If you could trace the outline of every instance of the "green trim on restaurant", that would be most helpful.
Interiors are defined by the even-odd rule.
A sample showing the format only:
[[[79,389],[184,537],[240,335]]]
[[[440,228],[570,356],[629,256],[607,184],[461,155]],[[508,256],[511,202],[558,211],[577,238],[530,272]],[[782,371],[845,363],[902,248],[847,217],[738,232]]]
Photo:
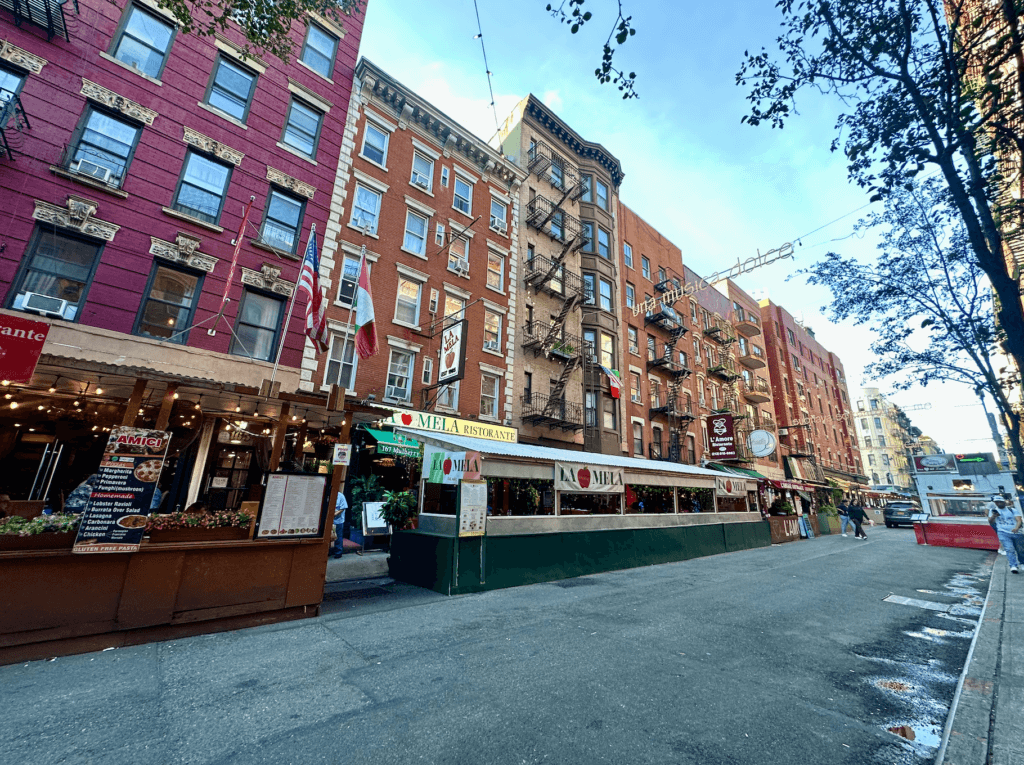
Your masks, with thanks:
[[[377,441],[377,453],[381,455],[412,456],[418,455],[420,445],[418,441],[403,435],[375,429],[368,427],[364,429]]]

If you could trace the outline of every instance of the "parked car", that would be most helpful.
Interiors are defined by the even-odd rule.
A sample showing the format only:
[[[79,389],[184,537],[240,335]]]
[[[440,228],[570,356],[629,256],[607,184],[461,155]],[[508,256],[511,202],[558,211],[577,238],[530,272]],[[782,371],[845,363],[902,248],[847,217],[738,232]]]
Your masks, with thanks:
[[[912,516],[922,512],[918,503],[911,501],[894,501],[886,504],[883,508],[883,517],[886,527],[890,528],[901,525],[912,525]]]

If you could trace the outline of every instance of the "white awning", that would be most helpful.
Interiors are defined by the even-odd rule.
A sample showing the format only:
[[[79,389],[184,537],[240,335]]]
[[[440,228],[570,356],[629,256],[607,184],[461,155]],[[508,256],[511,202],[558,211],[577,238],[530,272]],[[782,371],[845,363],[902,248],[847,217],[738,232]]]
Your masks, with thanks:
[[[621,456],[524,444],[495,441],[401,427],[394,429],[407,433],[419,441],[450,451],[476,451],[485,456],[483,474],[489,475],[486,457],[507,458],[512,461],[531,461],[553,466],[554,462],[563,462],[622,468],[634,474],[644,474],[651,477],[647,481],[652,485],[661,485],[661,481],[654,481],[655,476],[665,476],[674,479],[670,485],[689,486],[714,486],[714,478],[723,476],[721,472],[677,463],[645,460]],[[545,477],[551,478],[550,468],[545,468]],[[532,477],[525,474],[516,474],[520,477]]]

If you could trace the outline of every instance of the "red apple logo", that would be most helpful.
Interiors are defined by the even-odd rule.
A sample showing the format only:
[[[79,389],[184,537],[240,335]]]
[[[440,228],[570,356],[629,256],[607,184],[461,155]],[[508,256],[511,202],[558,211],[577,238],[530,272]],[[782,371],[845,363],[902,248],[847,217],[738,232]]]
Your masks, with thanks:
[[[443,466],[443,471],[445,475],[450,475],[452,467],[452,463],[451,459],[445,459]]]
[[[407,414],[402,414],[401,419],[402,423],[407,426],[411,424],[413,419],[411,415]]]
[[[585,489],[590,486],[591,478],[591,474],[588,468],[581,468],[577,474],[577,479],[580,486]]]
[[[733,491],[733,485],[731,481],[727,479],[725,484],[726,492],[731,494]]]

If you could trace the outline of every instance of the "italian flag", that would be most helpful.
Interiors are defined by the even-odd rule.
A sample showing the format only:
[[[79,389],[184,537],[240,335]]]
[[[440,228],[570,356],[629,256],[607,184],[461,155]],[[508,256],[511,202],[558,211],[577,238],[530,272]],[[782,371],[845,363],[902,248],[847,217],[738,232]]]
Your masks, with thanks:
[[[361,359],[366,359],[378,353],[379,349],[377,340],[374,311],[370,288],[369,275],[365,257],[361,263],[358,284],[355,297],[356,305],[356,322],[355,344],[357,353]]]

